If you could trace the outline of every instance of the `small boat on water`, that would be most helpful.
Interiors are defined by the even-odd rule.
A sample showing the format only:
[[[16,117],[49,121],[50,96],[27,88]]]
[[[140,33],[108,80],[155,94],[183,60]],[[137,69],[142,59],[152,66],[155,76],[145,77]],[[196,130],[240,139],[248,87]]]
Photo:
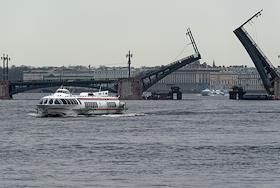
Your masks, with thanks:
[[[212,90],[206,89],[205,89],[201,91],[201,95],[204,96],[210,96],[212,94],[211,91]]]
[[[123,111],[127,109],[125,102],[120,102],[119,97],[109,96],[109,91],[89,92],[83,92],[78,95],[72,95],[69,90],[66,89],[62,87],[57,89],[55,93],[47,96],[43,97],[37,105],[37,112],[42,116],[54,116],[77,115],[93,115],[114,114],[118,114],[123,113]]]
[[[201,91],[201,93],[202,96],[224,96],[228,95],[228,94],[227,90],[209,90],[208,88]]]

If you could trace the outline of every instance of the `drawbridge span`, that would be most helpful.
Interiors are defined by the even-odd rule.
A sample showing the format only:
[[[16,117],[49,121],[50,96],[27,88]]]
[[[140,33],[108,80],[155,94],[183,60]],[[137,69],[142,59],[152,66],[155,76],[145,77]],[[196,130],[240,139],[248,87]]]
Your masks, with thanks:
[[[140,99],[142,96],[142,92],[146,91],[148,89],[162,79],[173,72],[179,69],[188,64],[192,63],[201,59],[201,56],[199,52],[196,44],[190,29],[188,29],[186,34],[189,38],[193,47],[194,51],[194,54],[179,60],[155,70],[144,72],[134,78],[123,79],[119,80],[118,85],[118,94],[124,99]]]
[[[259,74],[268,95],[273,95],[275,94],[274,89],[275,91],[275,81],[279,80],[279,76],[276,71],[273,65],[272,64],[259,47],[253,39],[245,29],[244,26],[252,20],[252,19],[261,15],[262,10],[261,10],[254,15],[234,31],[235,34],[242,44],[246,50],[253,62]]]
[[[188,29],[186,34],[190,37],[191,43],[193,46],[195,54],[192,55],[179,60],[172,63],[157,70],[152,71],[144,73],[144,75],[140,76],[141,81],[142,85],[143,91],[145,91],[160,80],[162,79],[173,72],[181,68],[186,65],[194,62],[200,59],[201,59],[201,57],[195,42],[190,29]]]

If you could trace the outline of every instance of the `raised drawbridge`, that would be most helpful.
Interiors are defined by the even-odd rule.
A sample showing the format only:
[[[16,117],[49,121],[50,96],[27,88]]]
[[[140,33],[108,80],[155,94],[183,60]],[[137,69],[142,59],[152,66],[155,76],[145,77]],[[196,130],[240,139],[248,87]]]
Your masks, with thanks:
[[[269,96],[270,95],[274,95],[275,93],[275,81],[279,80],[279,76],[276,71],[276,70],[269,60],[262,51],[253,39],[245,29],[244,26],[252,20],[252,19],[261,15],[262,10],[261,10],[254,15],[234,31],[235,34],[238,38],[248,53],[254,64],[258,72],[263,83],[265,89]]]
[[[199,52],[196,44],[190,29],[188,29],[186,35],[189,37],[194,50],[194,54],[176,61],[170,64],[166,65],[154,70],[143,72],[137,76],[133,78],[120,80],[118,83],[118,94],[124,99],[138,99],[142,97],[142,92],[146,91],[152,86],[165,77],[175,71],[179,69],[188,64],[192,63],[201,59],[201,56]]]
[[[196,44],[190,29],[188,29],[186,35],[189,36],[191,43],[194,49],[194,54],[187,57],[181,59],[168,65],[164,66],[157,70],[147,72],[140,76],[140,78],[142,83],[142,87],[143,91],[145,91],[160,80],[162,79],[171,73],[181,68],[186,65],[194,62],[202,58],[199,52]]]

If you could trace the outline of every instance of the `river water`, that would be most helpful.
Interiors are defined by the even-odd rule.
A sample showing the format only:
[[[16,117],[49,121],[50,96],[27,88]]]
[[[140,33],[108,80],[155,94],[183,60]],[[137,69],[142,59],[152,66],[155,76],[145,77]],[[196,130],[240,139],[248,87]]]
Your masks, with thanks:
[[[280,101],[237,101],[229,100],[225,97],[203,97],[195,95],[184,95],[185,100],[177,101],[127,101],[128,110],[124,115],[106,116],[86,116],[51,118],[38,118],[35,114],[35,106],[39,98],[38,94],[22,94],[17,96],[15,100],[0,101],[0,187],[66,187],[121,187],[125,188],[138,187],[238,187],[279,187],[280,183]]]

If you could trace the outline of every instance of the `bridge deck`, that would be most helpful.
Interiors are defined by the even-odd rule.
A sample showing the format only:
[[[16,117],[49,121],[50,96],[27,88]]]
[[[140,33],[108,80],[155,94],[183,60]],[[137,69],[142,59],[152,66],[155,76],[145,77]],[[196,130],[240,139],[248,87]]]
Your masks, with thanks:
[[[52,87],[66,86],[81,87],[96,88],[100,88],[108,90],[112,92],[117,92],[117,80],[113,79],[106,79],[102,80],[69,80],[49,81],[44,80],[38,81],[16,81],[10,82],[11,91],[10,92],[12,95],[17,93],[24,92],[30,90],[43,88]]]

